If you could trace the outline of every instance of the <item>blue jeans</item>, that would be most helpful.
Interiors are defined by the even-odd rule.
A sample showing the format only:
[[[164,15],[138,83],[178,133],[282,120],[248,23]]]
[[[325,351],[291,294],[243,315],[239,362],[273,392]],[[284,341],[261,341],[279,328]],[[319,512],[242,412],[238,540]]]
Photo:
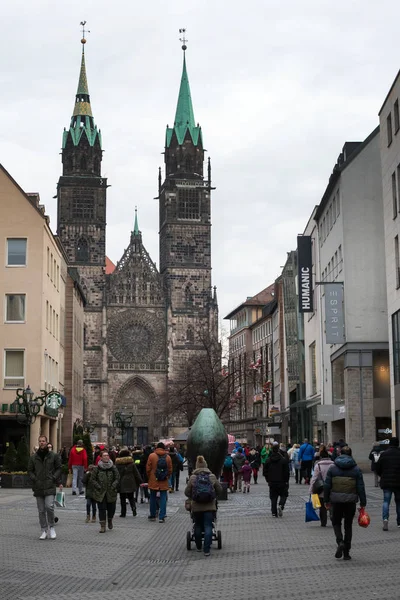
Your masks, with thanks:
[[[195,526],[194,531],[196,547],[201,550],[202,544],[202,534],[204,531],[204,553],[209,553],[212,541],[212,535],[213,511],[207,511],[203,512],[194,512],[193,515]]]
[[[159,520],[164,519],[166,515],[167,492],[168,491],[164,490],[159,491],[160,496],[159,501]],[[150,518],[156,518],[157,502],[157,496],[158,490],[154,490],[150,489]]]
[[[173,471],[169,479],[169,486],[173,491],[175,487],[175,471]]]
[[[397,525],[400,525],[400,489],[390,490],[384,489],[383,491],[384,497],[382,510],[382,514],[383,520],[389,520],[389,507],[393,493],[395,499],[397,519]]]
[[[73,475],[72,490],[75,493],[78,487],[80,494],[83,490],[83,481],[84,469],[83,465],[73,465],[72,468]]]

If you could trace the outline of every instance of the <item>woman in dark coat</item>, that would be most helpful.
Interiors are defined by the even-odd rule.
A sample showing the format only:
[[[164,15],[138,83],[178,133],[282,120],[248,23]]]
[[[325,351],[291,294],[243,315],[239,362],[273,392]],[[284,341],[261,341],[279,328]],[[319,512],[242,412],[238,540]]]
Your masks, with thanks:
[[[120,451],[118,458],[116,460],[116,467],[117,467],[120,479],[119,487],[121,508],[121,512],[120,517],[126,517],[126,500],[128,499],[134,516],[138,515],[137,514],[135,502],[135,495],[137,490],[142,482],[140,475],[133,458],[127,447],[123,447]]]
[[[104,450],[97,465],[93,470],[91,479],[93,483],[93,499],[97,501],[100,524],[100,533],[106,532],[106,519],[108,519],[108,528],[113,530],[113,518],[115,513],[116,503],[118,493],[119,475],[118,470],[109,457],[108,451]]]

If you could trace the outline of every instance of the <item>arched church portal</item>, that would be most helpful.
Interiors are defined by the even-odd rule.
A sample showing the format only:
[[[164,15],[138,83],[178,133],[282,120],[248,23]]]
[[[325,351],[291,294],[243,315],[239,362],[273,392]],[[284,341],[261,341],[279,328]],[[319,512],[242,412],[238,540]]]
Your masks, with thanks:
[[[114,422],[114,440],[121,445],[146,445],[153,442],[155,433],[154,428],[155,421],[156,399],[156,393],[150,384],[144,379],[138,376],[134,376],[121,386],[115,398],[114,402],[112,418]],[[116,425],[115,413],[129,414],[132,413],[132,422],[122,431]]]

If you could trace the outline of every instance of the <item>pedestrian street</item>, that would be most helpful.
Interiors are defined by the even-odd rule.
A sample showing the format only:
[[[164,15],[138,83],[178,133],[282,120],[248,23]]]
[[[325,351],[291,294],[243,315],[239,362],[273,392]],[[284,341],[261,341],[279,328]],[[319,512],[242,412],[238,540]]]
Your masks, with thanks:
[[[138,504],[138,516],[134,518],[129,511],[126,519],[120,519],[118,505],[113,529],[100,536],[98,523],[85,523],[85,496],[71,496],[71,490],[66,490],[67,508],[55,510],[59,520],[56,526],[57,539],[41,541],[36,504],[30,490],[0,489],[0,599],[5,600],[139,600],[176,600],[180,598],[202,600],[206,598],[244,600],[309,600],[318,596],[331,600],[347,598],[354,600],[392,600],[400,597],[400,530],[396,526],[395,509],[392,503],[388,532],[382,532],[381,507],[382,491],[373,487],[372,474],[366,473],[365,479],[371,525],[364,530],[354,521],[353,532],[352,560],[348,562],[334,558],[336,545],[331,524],[322,529],[318,523],[305,524],[304,519],[304,502],[308,498],[307,485],[295,485],[292,477],[288,501],[282,518],[271,518],[267,488],[262,476],[259,485],[252,485],[250,494],[230,494],[227,502],[220,502],[217,527],[222,531],[222,549],[218,550],[214,541],[210,558],[186,548],[186,533],[190,526],[190,516],[184,509],[183,491],[168,495],[167,520],[164,524],[148,521],[148,504]]]

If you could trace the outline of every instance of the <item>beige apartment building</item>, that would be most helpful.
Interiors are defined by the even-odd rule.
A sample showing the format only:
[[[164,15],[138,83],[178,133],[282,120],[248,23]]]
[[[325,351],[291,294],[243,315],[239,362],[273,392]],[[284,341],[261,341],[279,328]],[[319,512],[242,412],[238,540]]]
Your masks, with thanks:
[[[61,425],[64,408],[55,409],[43,403],[34,422],[28,427],[21,417],[17,418],[18,411],[15,404],[17,390],[22,391],[29,386],[36,397],[54,390],[59,391],[65,404],[65,346],[66,293],[69,277],[61,246],[51,231],[48,218],[37,194],[26,194],[7,171],[0,164],[0,206],[2,217],[0,224],[0,302],[2,313],[0,321],[0,365],[2,380],[0,388],[0,465],[9,441],[17,445],[22,436],[28,437],[31,450],[36,445],[39,434],[45,434],[56,449],[61,443]],[[81,323],[83,323],[83,301],[81,303]]]

